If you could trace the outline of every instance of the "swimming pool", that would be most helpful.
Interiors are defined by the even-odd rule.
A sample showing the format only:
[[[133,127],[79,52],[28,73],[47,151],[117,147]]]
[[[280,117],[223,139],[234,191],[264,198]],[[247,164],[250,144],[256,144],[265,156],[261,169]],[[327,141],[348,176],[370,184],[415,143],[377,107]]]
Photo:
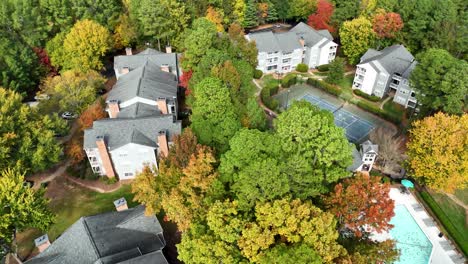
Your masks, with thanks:
[[[394,208],[395,216],[391,219],[390,223],[394,225],[390,232],[391,237],[397,241],[396,246],[400,251],[400,259],[393,264],[425,264],[429,263],[432,250],[432,245],[424,233],[415,221],[410,213],[404,205],[399,205]]]

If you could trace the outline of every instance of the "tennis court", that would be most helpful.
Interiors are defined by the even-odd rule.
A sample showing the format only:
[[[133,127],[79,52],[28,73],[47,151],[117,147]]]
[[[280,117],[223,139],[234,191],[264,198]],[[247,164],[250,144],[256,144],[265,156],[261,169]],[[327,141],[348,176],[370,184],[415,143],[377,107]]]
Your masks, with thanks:
[[[336,125],[345,129],[347,138],[352,142],[359,143],[363,139],[371,132],[374,127],[372,123],[357,116],[343,109],[342,109],[340,105],[337,106],[330,103],[310,94],[306,94],[301,98],[322,109],[327,110],[333,113],[334,117],[334,121]]]

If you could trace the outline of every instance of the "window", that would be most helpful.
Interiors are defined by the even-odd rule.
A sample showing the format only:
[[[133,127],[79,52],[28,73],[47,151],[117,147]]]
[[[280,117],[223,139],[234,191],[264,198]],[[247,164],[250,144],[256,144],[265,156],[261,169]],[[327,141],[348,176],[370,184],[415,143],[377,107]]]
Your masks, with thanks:
[[[133,176],[133,173],[127,172],[123,174],[125,175],[123,176],[128,177]]]
[[[285,56],[290,55],[293,53],[291,52],[287,52],[282,54]]]
[[[174,105],[170,105],[170,113],[175,113],[175,106]]]
[[[97,160],[97,158],[93,156],[90,156],[89,159],[90,162],[96,162]]]
[[[277,69],[277,65],[270,65],[272,66],[268,66],[267,69],[268,71],[275,70]]]
[[[284,63],[290,63],[291,61],[291,59],[289,58],[287,59],[283,59],[282,63],[283,62]]]
[[[282,67],[283,72],[284,71],[286,71],[290,70],[290,66],[286,66]]]
[[[92,169],[94,173],[99,173],[100,171],[100,167],[98,166],[93,166]]]

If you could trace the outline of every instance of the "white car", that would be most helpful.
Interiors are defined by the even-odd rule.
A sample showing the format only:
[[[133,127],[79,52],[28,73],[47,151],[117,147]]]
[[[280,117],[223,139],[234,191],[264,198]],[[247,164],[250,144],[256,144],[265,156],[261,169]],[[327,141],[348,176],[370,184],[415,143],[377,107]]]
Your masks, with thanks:
[[[77,115],[70,112],[64,112],[65,113],[62,113],[61,117],[64,119],[70,120],[68,119],[73,119],[77,118]]]
[[[33,98],[38,101],[41,100],[49,100],[50,98],[50,96],[46,94],[38,94]]]

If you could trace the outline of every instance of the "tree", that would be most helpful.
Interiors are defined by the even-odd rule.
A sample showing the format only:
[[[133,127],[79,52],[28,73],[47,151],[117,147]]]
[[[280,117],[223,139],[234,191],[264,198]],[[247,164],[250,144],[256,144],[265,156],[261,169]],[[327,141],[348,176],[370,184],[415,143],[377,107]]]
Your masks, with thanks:
[[[319,264],[323,263],[322,259],[311,246],[301,243],[287,246],[286,244],[279,244],[268,250],[261,256],[258,262],[261,264],[293,264],[300,263]]]
[[[376,34],[378,38],[395,38],[397,33],[402,29],[404,25],[402,19],[398,13],[390,12],[385,12],[382,8],[374,15],[372,25],[373,23],[373,29]]]
[[[277,21],[278,19],[278,13],[274,4],[269,1],[267,3],[268,7],[267,18],[266,16],[266,21],[271,22]]]
[[[394,201],[389,197],[390,183],[381,183],[381,177],[371,176],[367,174],[357,174],[355,177],[346,179],[343,182],[336,185],[333,192],[329,194],[329,196],[325,198],[325,202],[330,212],[336,216],[341,226],[343,232],[351,231],[355,236],[359,238],[366,234],[374,231],[378,233],[387,231],[393,227],[389,222],[394,215]]]
[[[234,21],[235,21],[240,24],[243,24],[244,20],[244,14],[246,6],[246,4],[244,0],[234,0],[233,7],[234,11],[233,9]]]
[[[340,35],[343,51],[343,53],[347,56],[350,63],[354,64],[358,63],[359,59],[373,44],[375,40],[375,34],[372,28],[372,24],[366,17],[360,17],[349,21],[344,22],[340,29],[339,35]]]
[[[332,14],[333,16],[334,9],[333,4],[329,2],[326,0],[319,0],[317,4],[317,8],[315,13],[311,14],[308,18],[307,24],[317,30],[321,30],[325,29],[331,32],[333,32],[336,30],[330,25],[330,21]]]
[[[291,189],[295,196],[302,199],[322,193],[327,191],[325,185],[336,181],[349,175],[349,173],[346,168],[352,163],[351,150],[350,144],[345,137],[343,129],[336,126],[333,120],[333,116],[329,111],[320,110],[316,107],[305,101],[300,101],[292,104],[289,109],[280,115],[275,121],[275,130],[284,156],[283,160],[285,168],[285,172],[290,180]]]
[[[182,65],[185,71],[192,70],[197,66],[201,59],[206,53],[209,48],[213,46],[216,36],[216,26],[211,22],[205,18],[199,18],[194,21],[191,30],[187,34],[184,44],[185,51],[183,56]]]
[[[411,85],[416,92],[416,96],[420,105],[422,114],[430,114],[439,111],[443,111],[450,114],[462,114],[467,105],[466,98],[466,94],[468,94],[468,63],[462,60],[458,60],[452,56],[447,51],[440,49],[430,49],[417,56],[418,63],[412,72],[410,78]]]
[[[130,19],[128,15],[124,14],[122,14],[119,18],[118,22],[115,28],[113,37],[114,41],[114,46],[119,49],[125,47],[129,47],[134,43],[136,42],[138,37],[137,33],[137,29],[135,28],[134,24]]]
[[[166,160],[171,166],[174,166],[180,169],[183,169],[187,167],[192,156],[196,154],[197,150],[200,146],[198,143],[197,139],[191,128],[185,128],[181,135],[174,135],[173,140],[173,145],[170,146],[169,150],[169,154]]]
[[[359,11],[360,1],[352,0],[334,0],[335,8],[331,20],[332,21],[332,25],[337,29],[341,30],[341,29],[343,22],[354,19],[354,18],[358,17]]]
[[[229,140],[240,128],[240,123],[229,95],[229,92],[220,79],[209,77],[200,82],[195,88],[195,101],[193,105],[191,119],[192,123],[191,127],[197,136],[201,144],[205,144],[214,147],[220,154],[226,151]]]
[[[226,86],[228,87],[232,98],[235,99],[239,96],[238,95],[241,83],[241,77],[237,70],[234,66],[232,62],[233,61],[228,60],[218,66],[214,66],[211,71],[213,77],[219,78],[219,79],[223,81]]]
[[[30,92],[34,90],[39,80],[41,69],[38,58],[32,49],[13,34],[9,34],[6,32],[0,31],[0,85],[11,90],[21,93]]]
[[[257,9],[257,5],[256,5],[254,0],[247,0],[246,3],[244,14],[243,27],[248,28],[252,28],[257,26],[258,24]]]
[[[77,71],[86,72],[90,70],[100,70],[103,66],[101,59],[112,46],[110,34],[108,30],[99,24],[91,20],[83,20],[77,22],[72,28],[68,34],[64,32],[59,34],[47,44],[47,50],[51,56],[52,64],[56,67],[60,67],[65,70],[69,70],[72,69]]]
[[[33,109],[22,103],[22,98],[18,93],[0,88],[0,170],[12,167],[20,166],[26,171],[34,172],[44,170],[59,161],[59,155],[61,151],[61,147],[54,138],[55,131],[63,130],[66,123],[57,117],[41,116]]]
[[[449,115],[442,113],[438,113],[433,116],[427,117],[422,120],[414,121],[413,127],[410,131],[410,140],[407,145],[408,165],[412,176],[427,186],[436,190],[451,193],[456,189],[465,189],[468,185],[468,153],[466,150],[468,147],[468,113],[461,116]]]
[[[167,44],[179,44],[180,40],[178,38],[186,28],[188,23],[189,17],[186,13],[185,5],[179,1],[173,0],[164,0],[158,1],[146,0],[142,0],[135,3],[131,2],[132,6],[136,11],[140,26],[140,31],[148,40],[153,41],[157,40],[159,49],[161,50],[161,46],[160,42],[162,41]]]
[[[223,19],[224,14],[223,14],[222,10],[218,10],[214,8],[211,6],[209,6],[206,12],[206,19],[207,19],[214,24],[215,24],[218,32],[224,32]]]
[[[370,140],[375,144],[379,145],[379,151],[376,162],[380,167],[383,173],[387,173],[389,174],[397,172],[405,158],[403,154],[401,149],[403,145],[403,141],[402,138],[395,138],[390,130],[380,127],[371,132],[370,136]]]
[[[258,50],[254,42],[250,42],[245,39],[245,34],[240,24],[236,23],[232,23],[228,30],[228,35],[232,43],[233,47],[238,48],[242,59],[250,64],[254,68],[256,67],[258,62],[257,59]]]
[[[259,105],[257,101],[254,97],[252,97],[248,99],[246,107],[241,122],[243,126],[252,129],[257,129],[261,131],[265,130],[267,127],[267,120],[264,111]]]
[[[278,19],[284,20],[288,18],[289,10],[289,1],[277,0],[270,0],[270,1],[274,6],[278,13]]]
[[[375,263],[392,263],[396,262],[399,258],[399,251],[396,247],[396,242],[393,240],[387,240],[380,242],[374,241],[370,239],[363,239],[358,241],[354,240],[352,242],[352,248],[347,250],[350,251],[351,259],[352,263],[360,264]]]
[[[344,59],[338,57],[333,60],[329,65],[329,73],[326,79],[326,81],[333,84],[337,84],[343,80],[344,78],[345,68],[345,64]]]
[[[101,25],[103,25],[110,31],[112,31],[117,23],[119,16],[122,12],[123,6],[122,1],[116,0],[73,0],[69,2],[71,2],[74,15],[77,20],[81,20],[86,19],[93,20]]]
[[[344,248],[335,241],[338,237],[338,233],[335,229],[336,221],[332,214],[322,211],[310,202],[303,202],[298,199],[290,201],[286,199],[281,199],[273,202],[258,204],[255,208],[255,214],[256,218],[255,222],[249,223],[242,231],[238,244],[241,251],[249,260],[255,262],[259,260],[265,251],[282,240],[290,244],[303,243],[311,247],[322,259],[324,263],[333,263],[333,260],[341,255],[345,254]]]
[[[302,20],[306,20],[308,16],[316,10],[317,4],[315,0],[291,0],[293,1],[289,1],[289,11],[288,18],[294,19],[297,21]]]
[[[22,231],[27,228],[36,228],[45,231],[54,220],[54,217],[47,207],[47,201],[44,197],[44,189],[40,189],[39,191],[35,191],[31,188],[24,186],[24,175],[26,174],[18,169],[3,169],[0,174],[0,241],[10,244],[15,240],[15,236],[18,231]]]
[[[103,101],[99,101],[91,105],[84,111],[83,111],[78,120],[78,124],[80,125],[80,129],[83,130],[87,129],[92,127],[94,121],[102,119],[106,117],[107,116],[105,110],[103,106],[104,102]]]
[[[72,165],[76,165],[83,161],[86,156],[86,153],[84,152],[82,140],[77,139],[73,138],[67,145],[65,149],[65,153],[70,160]]]
[[[77,21],[73,10],[71,0],[63,0],[59,1],[55,0],[39,0],[40,4],[41,10],[44,14],[49,30],[48,29],[49,36],[55,36],[61,32],[68,31],[73,25]]]
[[[218,174],[215,170],[213,165],[216,161],[211,150],[205,146],[198,147],[196,155],[193,154],[187,167],[183,169],[183,173],[180,178],[179,182],[167,195],[163,195],[161,204],[168,219],[173,221],[177,224],[178,230],[183,232],[189,229],[192,223],[197,220],[202,219],[206,213],[210,202],[207,201],[208,197],[213,190],[213,185],[217,181]]]
[[[53,100],[59,100],[59,106],[64,111],[69,111],[81,113],[84,110],[95,101],[97,91],[103,87],[105,80],[99,73],[92,71],[87,73],[83,73],[76,71],[66,71],[59,76],[51,77],[45,80],[43,87],[44,92],[53,96]]]

